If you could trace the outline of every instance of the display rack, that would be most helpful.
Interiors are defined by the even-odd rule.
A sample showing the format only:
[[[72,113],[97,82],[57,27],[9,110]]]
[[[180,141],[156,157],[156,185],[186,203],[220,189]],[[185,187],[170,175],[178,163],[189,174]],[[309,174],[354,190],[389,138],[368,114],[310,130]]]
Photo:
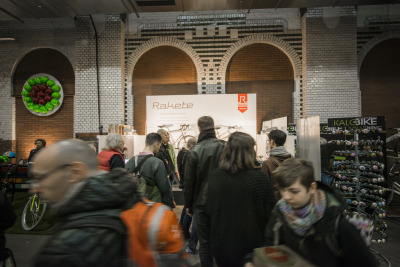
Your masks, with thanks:
[[[338,127],[333,130],[329,144],[335,148],[332,150],[331,169],[334,175],[334,185],[343,192],[347,205],[345,212],[347,218],[361,230],[361,234],[368,245],[371,243],[383,244],[387,242],[387,236],[385,232],[387,225],[385,221],[386,213],[385,207],[386,203],[385,196],[387,191],[385,173],[386,175],[385,141],[384,118],[382,124],[371,127],[361,126],[359,127]]]

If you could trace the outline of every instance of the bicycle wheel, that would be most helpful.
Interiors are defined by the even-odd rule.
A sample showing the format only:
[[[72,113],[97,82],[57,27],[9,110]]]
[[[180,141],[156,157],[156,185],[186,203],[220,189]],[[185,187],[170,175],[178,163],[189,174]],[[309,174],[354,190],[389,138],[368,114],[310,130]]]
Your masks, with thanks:
[[[35,228],[40,222],[43,218],[47,207],[47,204],[42,202],[39,196],[40,195],[35,194],[31,196],[26,204],[22,214],[21,223],[22,226],[24,230],[29,231]]]
[[[187,143],[190,138],[194,138],[194,136],[190,135],[185,135],[181,137],[178,141],[178,145],[177,149],[179,150],[183,148],[184,147],[186,147]]]

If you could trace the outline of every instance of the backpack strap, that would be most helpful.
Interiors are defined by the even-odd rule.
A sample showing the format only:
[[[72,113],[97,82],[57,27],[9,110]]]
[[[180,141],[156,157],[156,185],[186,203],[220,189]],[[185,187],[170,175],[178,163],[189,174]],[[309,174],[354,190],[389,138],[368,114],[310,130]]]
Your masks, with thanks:
[[[140,170],[142,166],[146,160],[153,156],[152,154],[149,154],[147,155],[142,159],[138,165],[137,166],[138,155],[135,156],[135,164],[136,166],[133,172],[136,174],[136,173],[140,172]]]
[[[150,246],[153,251],[157,251],[157,235],[159,231],[160,225],[161,220],[164,215],[165,211],[170,210],[167,206],[163,205],[159,205],[153,215],[150,222],[148,230],[148,238]]]
[[[89,227],[94,227],[105,228],[110,229],[122,235],[126,235],[126,228],[120,218],[114,217],[106,217],[93,216],[89,217],[79,218],[74,220],[68,221],[57,227],[57,230],[62,230],[78,228]]]
[[[281,228],[283,224],[281,220],[278,218],[276,222],[273,227],[273,231],[274,235],[273,245],[275,246],[279,245],[280,238],[279,237],[280,228]]]
[[[334,228],[334,234],[330,235],[325,235],[325,241],[328,246],[333,254],[338,258],[342,258],[343,256],[343,251],[340,246],[339,241],[339,227],[341,216],[341,214],[339,214],[336,219],[335,221]]]

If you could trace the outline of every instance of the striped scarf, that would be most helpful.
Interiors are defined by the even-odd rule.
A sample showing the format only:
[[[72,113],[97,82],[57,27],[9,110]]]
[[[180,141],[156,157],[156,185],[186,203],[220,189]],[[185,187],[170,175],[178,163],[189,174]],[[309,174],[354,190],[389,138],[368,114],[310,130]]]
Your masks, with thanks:
[[[280,210],[283,214],[286,221],[290,228],[297,234],[301,236],[304,236],[314,223],[321,219],[325,211],[326,207],[326,198],[325,194],[322,190],[318,189],[315,194],[312,195],[309,205],[301,209],[293,209],[282,197],[277,204]]]

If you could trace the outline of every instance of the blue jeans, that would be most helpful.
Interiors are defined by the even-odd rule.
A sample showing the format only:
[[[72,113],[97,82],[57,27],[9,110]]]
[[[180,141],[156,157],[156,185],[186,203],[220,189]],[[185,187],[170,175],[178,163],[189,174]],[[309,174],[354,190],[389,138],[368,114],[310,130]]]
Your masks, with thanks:
[[[197,229],[196,227],[195,216],[193,216],[192,225],[192,230],[190,236],[190,240],[188,246],[188,248],[194,252],[195,254],[198,241]]]
[[[185,240],[189,240],[191,235],[189,230],[192,222],[192,217],[189,216],[186,212],[186,206],[184,206],[184,207],[181,214],[180,223],[182,229],[183,235]]]

